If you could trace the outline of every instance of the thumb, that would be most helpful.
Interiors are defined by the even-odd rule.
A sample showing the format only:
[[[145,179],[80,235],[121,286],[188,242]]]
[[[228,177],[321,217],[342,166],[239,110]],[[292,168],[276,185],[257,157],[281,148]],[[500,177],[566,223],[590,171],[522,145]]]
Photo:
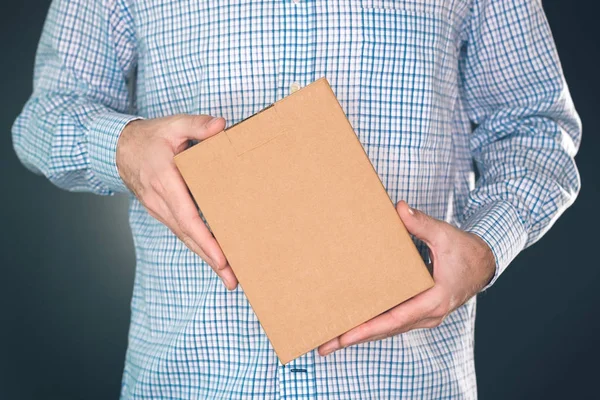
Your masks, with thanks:
[[[225,127],[225,120],[220,117],[214,117],[207,115],[191,115],[187,116],[189,124],[186,128],[183,133],[188,140],[197,140],[199,141],[204,140],[222,131]]]
[[[407,230],[413,235],[424,242],[430,247],[434,247],[439,244],[445,233],[446,223],[436,219],[420,211],[410,207],[404,200],[398,202],[396,208],[399,215]]]

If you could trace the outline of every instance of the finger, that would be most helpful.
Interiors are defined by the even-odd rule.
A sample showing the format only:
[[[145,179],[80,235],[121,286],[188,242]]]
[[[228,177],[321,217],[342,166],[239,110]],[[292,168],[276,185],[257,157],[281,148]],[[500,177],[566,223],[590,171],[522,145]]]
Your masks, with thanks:
[[[206,115],[184,115],[182,122],[182,133],[188,140],[204,140],[224,130],[225,126],[225,120],[220,117],[214,117]]]
[[[172,214],[178,226],[186,236],[188,236],[215,262],[215,266],[220,269],[226,266],[226,260],[218,244],[206,227],[199,214],[187,189],[183,180],[175,168],[171,166],[160,179],[163,186],[163,193],[160,193]]]
[[[201,251],[213,261],[212,267],[219,276],[224,279],[228,288],[233,289],[237,286],[238,282],[221,249],[217,242],[205,225],[198,212],[184,182],[176,168],[172,165],[161,179],[163,190],[162,196],[175,219],[175,223],[184,235],[190,238],[193,243],[198,246]]]
[[[380,315],[366,322],[336,338],[322,345],[319,349],[319,354],[326,355],[341,348],[369,341],[378,340],[411,330],[411,329],[422,321],[431,317],[431,315],[443,301],[444,292],[434,287],[416,296]]]
[[[320,347],[319,348],[319,355],[325,356],[336,350],[346,347],[374,341],[381,340],[414,330],[415,329],[431,328],[439,326],[441,319],[440,318],[429,318],[425,318],[418,321],[411,325],[403,326],[390,332],[366,338],[357,342],[349,344],[345,346],[340,345],[340,337],[333,339]]]
[[[388,333],[379,335],[373,336],[352,344],[350,345],[355,345],[367,342],[381,340],[411,331],[417,329],[433,328],[439,326],[443,320],[443,318],[437,317],[425,317],[420,319],[409,325],[404,325]]]
[[[406,324],[412,322],[408,317],[403,321],[397,320],[395,315],[389,311],[387,311],[349,331],[340,336],[340,344],[344,347],[350,346],[361,341],[366,341],[378,336],[386,336],[400,327],[400,324]]]
[[[410,330],[419,329],[430,329],[435,328],[441,325],[444,320],[444,318],[432,317],[431,318],[427,318],[420,321],[417,324],[410,328]]]
[[[405,201],[399,201],[396,207],[398,213],[407,230],[419,239],[425,242],[430,247],[434,247],[443,242],[446,236],[449,225],[443,221],[438,220],[416,209],[409,207]]]
[[[170,216],[170,211],[166,205],[164,201],[156,192],[152,191],[147,191],[143,197],[138,197],[140,201],[152,217],[170,228],[168,221],[168,216]]]
[[[155,195],[150,198],[146,198],[144,201],[144,205],[151,216],[160,222],[168,228],[191,250],[199,255],[204,260],[212,266],[214,265],[214,261],[196,244],[180,230],[170,210],[163,199],[157,195]]]
[[[207,256],[200,246],[195,243],[192,239],[181,231],[176,228],[172,230],[177,236],[188,248],[207,262],[216,273],[223,282],[226,287],[231,290],[235,289],[237,285],[237,280],[233,272],[230,267],[219,269],[211,258]],[[172,218],[172,222],[173,226],[177,227],[177,224],[174,218]]]
[[[333,339],[320,346],[319,345],[318,351],[319,355],[324,356],[325,356],[336,350],[341,348],[342,347],[339,341],[339,337],[337,337]]]
[[[433,328],[439,326],[442,320],[443,319],[431,317],[427,317],[419,320],[412,324],[403,326],[388,333],[374,336],[365,339],[351,344],[352,345],[356,345],[361,344],[366,342],[370,342],[374,341],[381,340],[411,331],[417,329]]]
[[[157,198],[154,202],[155,205],[152,210],[148,208],[149,214],[166,226],[191,250],[212,266],[214,267],[214,261],[189,237],[184,234],[179,227],[173,215],[164,200],[160,197],[156,196]]]
[[[401,328],[397,325],[393,316],[388,311],[331,340],[319,347],[318,351],[321,356],[325,356],[340,349],[360,343],[382,339],[391,336],[393,332]]]

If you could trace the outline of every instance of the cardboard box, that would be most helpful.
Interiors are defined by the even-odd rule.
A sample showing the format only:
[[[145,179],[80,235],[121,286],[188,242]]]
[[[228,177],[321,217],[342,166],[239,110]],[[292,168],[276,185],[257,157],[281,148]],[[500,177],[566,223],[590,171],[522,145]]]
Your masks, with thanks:
[[[326,79],[322,78],[241,122],[177,155],[175,162],[237,277],[240,284],[280,360],[284,364],[431,287],[432,279],[383,186]]]

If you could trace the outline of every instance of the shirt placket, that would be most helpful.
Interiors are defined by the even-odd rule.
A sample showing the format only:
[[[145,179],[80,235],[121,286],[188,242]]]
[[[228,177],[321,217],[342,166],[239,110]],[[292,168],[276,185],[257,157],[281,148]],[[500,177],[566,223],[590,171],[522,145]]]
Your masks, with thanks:
[[[315,80],[316,28],[316,7],[315,0],[280,0],[281,4],[281,19],[280,52],[278,78],[278,98],[282,98],[298,90]],[[316,389],[314,352],[312,351],[284,365],[278,360],[278,371],[279,399],[312,399],[316,397]]]
[[[278,77],[279,98],[285,97],[312,82],[317,78],[315,74],[316,36],[316,0],[281,0],[282,4],[282,13],[280,59],[280,65]]]

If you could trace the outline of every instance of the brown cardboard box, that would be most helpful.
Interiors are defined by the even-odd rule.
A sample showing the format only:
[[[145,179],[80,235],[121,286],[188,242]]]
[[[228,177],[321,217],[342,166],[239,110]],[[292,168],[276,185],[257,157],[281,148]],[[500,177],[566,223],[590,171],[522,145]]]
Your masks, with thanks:
[[[326,79],[321,78],[260,112],[179,154],[175,161],[238,279],[250,303],[280,360],[284,364],[431,287],[433,282],[418,252]]]

